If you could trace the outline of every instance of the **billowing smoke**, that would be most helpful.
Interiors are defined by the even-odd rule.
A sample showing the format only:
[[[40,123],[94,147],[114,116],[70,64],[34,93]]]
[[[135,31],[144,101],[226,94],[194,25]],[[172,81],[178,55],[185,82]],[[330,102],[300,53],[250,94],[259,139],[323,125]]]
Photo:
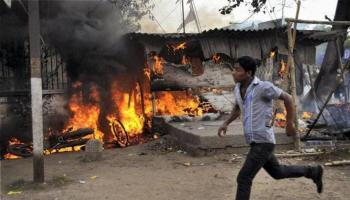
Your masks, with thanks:
[[[2,45],[2,43],[20,38],[24,38],[28,35],[28,30],[27,25],[11,12],[2,12],[4,13],[0,13],[0,25],[1,29],[0,34],[0,42]]]
[[[129,92],[143,74],[143,68],[145,60],[144,55],[144,47],[137,42],[131,40],[124,35],[135,30],[135,25],[129,22],[123,15],[118,6],[119,1],[105,0],[40,0],[41,35],[44,42],[48,47],[57,49],[64,61],[67,69],[67,73],[70,83],[81,82],[84,99],[87,103],[94,100],[89,97],[91,85],[97,86],[100,97],[100,109],[102,132],[107,126],[105,117],[110,111],[117,111],[112,101],[111,86],[114,81],[121,83],[120,88],[121,92]],[[27,0],[14,1],[13,7],[4,13],[0,13],[1,21],[0,42],[4,41],[15,40],[23,40],[28,37],[28,27]],[[70,94],[75,93],[74,88],[70,88]],[[132,2],[127,0],[119,2]]]
[[[122,92],[129,92],[130,88],[134,87],[138,76],[142,75],[144,63],[144,48],[136,42],[130,40],[124,35],[133,28],[126,25],[120,10],[117,5],[109,1],[98,0],[82,1],[75,1],[66,0],[62,1],[47,1],[43,8],[48,7],[49,11],[42,21],[42,33],[49,44],[54,46],[60,53],[63,57],[67,65],[68,76],[72,82],[78,81],[82,83],[83,89],[84,100],[90,101],[89,96],[91,85],[96,85],[100,96],[99,106],[101,110],[99,120],[100,129],[104,132],[109,132],[109,126],[106,117],[112,111],[116,111],[115,105],[112,101],[111,87],[114,81],[121,83],[120,88]]]
[[[122,36],[130,30],[124,23],[120,11],[117,6],[109,1],[98,0],[82,1],[74,1],[64,0],[62,1],[48,1],[42,8],[48,7],[49,11],[42,21],[43,32],[44,36],[52,46],[58,49],[60,53],[67,61],[70,78],[74,80],[87,79],[98,82],[102,74],[105,79],[119,71],[131,70],[139,64],[135,60],[130,58],[141,52],[132,52],[135,51],[126,48],[133,48],[129,41]],[[125,52],[128,50],[129,60],[125,60]]]

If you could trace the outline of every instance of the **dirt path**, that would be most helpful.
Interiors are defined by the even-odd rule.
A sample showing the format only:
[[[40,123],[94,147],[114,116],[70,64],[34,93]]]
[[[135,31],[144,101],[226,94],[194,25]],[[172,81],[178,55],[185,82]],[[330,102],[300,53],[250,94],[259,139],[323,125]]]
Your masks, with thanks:
[[[32,159],[1,161],[2,174],[1,181],[3,200],[21,199],[26,200],[32,199],[49,200],[78,200],[82,199],[95,200],[105,199],[132,200],[150,199],[155,200],[230,200],[234,199],[236,184],[235,179],[244,159],[236,155],[233,161],[231,154],[222,154],[208,157],[194,158],[175,150],[154,150],[157,142],[121,149],[106,150],[102,161],[88,163],[80,161],[83,153],[70,153],[58,154],[45,157],[46,184],[39,187],[26,183],[32,179]],[[305,178],[274,181],[265,171],[261,170],[254,181],[251,199],[281,199],[285,200],[300,199],[347,199],[350,195],[350,166],[343,167],[327,167],[325,173],[325,191],[321,196],[316,193],[315,184]],[[307,160],[295,159],[284,159],[280,162],[287,163],[312,164],[319,162],[324,163],[329,157],[311,158]],[[21,190],[20,194],[7,195],[9,191],[17,192]],[[349,152],[344,157],[350,158]]]

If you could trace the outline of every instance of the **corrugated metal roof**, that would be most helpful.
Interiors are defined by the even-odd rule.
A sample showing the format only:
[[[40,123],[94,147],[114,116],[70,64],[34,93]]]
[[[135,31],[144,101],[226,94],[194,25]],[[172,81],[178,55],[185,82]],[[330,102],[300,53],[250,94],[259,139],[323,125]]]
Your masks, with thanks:
[[[187,34],[179,33],[129,33],[130,36],[139,38],[141,37],[145,37],[159,39],[166,39],[164,40],[171,39],[179,40],[182,39],[188,39],[196,37],[216,36],[224,36],[228,37],[232,35],[236,36],[242,34],[258,34],[272,32],[277,32],[281,33],[285,32],[286,36],[287,35],[286,31],[286,27],[282,27],[275,28],[257,29],[239,29],[217,28],[203,31],[202,33],[185,33]],[[300,35],[299,39],[306,39],[318,41],[326,41],[325,39],[318,37],[314,37],[314,33],[318,33],[323,31],[311,30],[297,30],[298,35]]]
[[[204,35],[212,33],[239,33],[258,32],[262,32],[276,30],[281,29],[279,30],[284,30],[284,28],[278,28],[258,29],[238,29],[220,28],[214,28],[216,29],[212,29],[206,30],[201,33],[185,33],[187,34],[179,33],[140,33],[142,32],[129,33],[130,35],[139,36],[149,36],[153,37],[172,38],[185,38],[189,37],[198,36]]]

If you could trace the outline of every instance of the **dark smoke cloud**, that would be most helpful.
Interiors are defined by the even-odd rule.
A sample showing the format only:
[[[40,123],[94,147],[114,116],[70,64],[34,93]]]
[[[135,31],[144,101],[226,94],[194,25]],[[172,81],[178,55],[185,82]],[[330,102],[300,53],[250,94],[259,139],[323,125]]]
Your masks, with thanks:
[[[83,83],[83,92],[89,93],[91,85],[96,85],[101,96],[100,109],[101,107],[101,121],[105,120],[105,116],[110,112],[115,110],[111,101],[112,94],[110,92],[113,81],[122,81],[121,88],[123,92],[129,92],[131,87],[135,86],[138,76],[142,76],[142,69],[144,65],[144,48],[137,42],[128,39],[125,34],[131,31],[135,27],[132,25],[126,25],[124,18],[117,6],[110,1],[106,0],[40,0],[40,9],[41,31],[42,37],[46,45],[57,49],[59,53],[63,58],[67,68],[68,77],[72,82],[79,81]],[[13,1],[13,8],[8,13],[0,13],[1,20],[0,42],[12,39],[23,39],[28,37],[28,16],[24,8],[27,7],[27,0],[22,0],[22,5],[17,1]],[[88,94],[84,94],[86,101],[89,101]],[[75,92],[72,88],[70,92]]]
[[[26,23],[22,21],[20,17],[16,16],[13,12],[11,12],[4,10],[0,10],[0,43],[8,42],[9,41],[21,39],[22,40],[27,36],[28,32],[28,28]]]
[[[120,12],[114,5],[107,1],[55,1],[53,5],[47,5],[51,7],[55,7],[56,12],[50,12],[48,16],[49,19],[43,21],[44,31],[51,42],[57,46],[63,48],[70,53],[76,50],[95,52],[98,53],[116,51],[116,44],[122,35],[127,31],[127,27],[122,27],[121,22],[121,17]]]
[[[43,7],[48,7],[50,11],[44,21],[42,19],[43,31],[50,44],[54,45],[69,62],[73,62],[74,66],[68,63],[68,67],[72,72],[73,79],[78,78],[76,73],[77,69],[79,73],[90,72],[96,70],[97,74],[102,73],[108,69],[109,72],[117,71],[132,67],[133,63],[121,63],[121,56],[123,49],[128,48],[127,41],[122,36],[129,30],[127,26],[123,25],[121,13],[116,6],[108,1],[70,1],[69,0],[49,2]],[[89,75],[95,75],[93,73]],[[89,69],[91,67],[94,69]]]
[[[47,2],[42,7],[47,7],[50,11],[42,22],[44,37],[49,43],[59,50],[60,53],[66,61],[68,74],[72,82],[79,81],[83,83],[83,92],[89,93],[91,84],[97,85],[101,100],[100,105],[101,110],[99,120],[100,129],[104,132],[109,132],[109,126],[106,117],[111,112],[117,111],[112,101],[111,86],[114,81],[123,82],[120,86],[122,92],[129,92],[131,87],[134,87],[138,76],[142,74],[142,70],[144,63],[144,48],[136,42],[129,40],[125,35],[131,28],[123,23],[123,18],[120,11],[116,6],[109,1],[98,0],[92,1],[66,1]],[[87,93],[83,95],[88,98],[83,100],[89,101]]]
[[[64,0],[60,1],[44,1],[41,6],[43,11],[42,15],[42,32],[46,41],[51,45],[58,49],[66,62],[69,78],[73,81],[80,81],[84,83],[95,83],[103,90],[108,91],[111,84],[115,80],[122,74],[129,73],[135,76],[140,69],[141,71],[144,64],[144,54],[143,47],[136,42],[134,42],[125,37],[125,34],[130,31],[132,26],[126,25],[120,11],[116,5],[106,0],[88,0],[90,1],[77,0],[73,1],[69,0]],[[133,85],[126,83],[126,86]],[[129,87],[125,87],[128,92]]]

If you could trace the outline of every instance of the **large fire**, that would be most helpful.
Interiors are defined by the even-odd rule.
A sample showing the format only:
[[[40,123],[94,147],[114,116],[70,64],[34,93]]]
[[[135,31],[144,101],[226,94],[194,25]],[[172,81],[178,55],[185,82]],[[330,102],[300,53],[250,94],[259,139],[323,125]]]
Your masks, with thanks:
[[[115,131],[121,131],[127,133],[127,139],[140,136],[144,131],[145,125],[150,126],[150,120],[153,114],[151,95],[149,86],[148,87],[142,87],[140,82],[137,82],[133,88],[126,90],[120,82],[116,81],[111,85],[110,97],[114,105],[111,106],[114,110],[109,111],[105,118],[109,124],[112,134],[112,139],[117,140]],[[89,103],[84,102],[82,91],[78,92],[71,97],[69,104],[69,109],[72,113],[72,117],[68,122],[66,128],[73,128],[73,129],[85,127],[94,129],[95,138],[103,142],[106,140],[106,133],[99,129],[100,115],[101,110],[100,105],[100,95],[96,86],[90,87]],[[203,111],[199,106],[200,102],[198,98],[185,91],[178,91],[174,92],[160,92],[156,93],[155,99],[156,115],[202,115]],[[146,85],[149,85],[150,77],[150,70],[146,67],[143,72],[146,79]],[[161,66],[161,58],[155,56],[155,61],[154,69],[162,69],[157,67]],[[79,89],[83,87],[81,83],[74,84],[75,89]]]
[[[175,91],[171,92],[158,92],[156,95],[156,111],[157,115],[173,115],[177,116],[186,115],[192,115],[199,116],[203,114],[203,110],[199,107],[200,103],[199,99],[194,96],[190,95],[185,91]]]
[[[114,104],[113,106],[114,110],[110,110],[106,116],[100,116],[100,96],[96,86],[92,86],[90,90],[89,103],[85,103],[83,100],[83,95],[81,91],[76,94],[72,95],[69,105],[69,109],[73,114],[69,120],[66,127],[75,129],[77,128],[86,127],[94,129],[94,138],[103,142],[107,139],[116,139],[116,138],[113,132],[108,133],[104,133],[99,128],[100,117],[104,117],[109,123],[112,129],[112,124],[116,121],[120,123],[126,133],[130,138],[143,133],[143,129],[147,119],[149,119],[151,111],[151,107],[150,100],[141,96],[141,87],[139,84],[129,92],[122,91],[123,87],[116,80],[111,87],[111,99]],[[144,70],[144,73],[149,81],[149,70]],[[81,84],[76,84],[81,88]],[[145,96],[149,98],[149,95]]]
[[[112,114],[106,117],[110,123],[117,119],[122,123],[124,127],[126,132],[132,137],[139,134],[142,134],[144,125],[146,119],[140,106],[141,102],[141,97],[140,93],[137,93],[136,87],[132,92],[131,96],[127,93],[123,93],[119,91],[120,86],[115,82],[112,87],[112,92],[113,96],[112,98],[114,102],[116,107],[118,108],[118,112]],[[151,109],[146,109],[149,110]]]
[[[66,126],[65,130],[72,129],[76,129],[84,127],[88,127],[94,129],[94,133],[93,138],[97,139],[102,141],[104,135],[98,128],[98,120],[100,112],[100,108],[99,108],[98,104],[100,100],[99,94],[96,86],[91,86],[89,98],[93,101],[89,101],[89,103],[85,103],[83,98],[83,94],[81,90],[79,92],[72,95],[68,105],[69,109],[72,114],[72,116],[69,120]],[[81,89],[82,83],[78,82],[72,86],[76,89]],[[90,135],[86,137],[91,137]]]
[[[64,127],[60,132],[54,131],[48,133],[63,135],[69,132],[84,128],[88,128],[93,129],[93,134],[84,135],[82,139],[97,139],[106,145],[113,143],[113,141],[119,143],[120,147],[124,147],[130,144],[139,143],[143,141],[142,135],[146,128],[151,127],[151,119],[154,114],[161,115],[182,116],[180,115],[199,116],[205,112],[201,106],[199,98],[191,94],[187,91],[163,92],[157,92],[152,96],[150,88],[150,77],[152,68],[157,73],[163,73],[163,62],[161,57],[154,56],[154,64],[151,68],[146,65],[143,70],[143,76],[135,79],[135,81],[126,85],[120,78],[116,77],[114,82],[110,85],[109,97],[102,97],[110,99],[102,99],[101,90],[100,86],[90,83],[77,82],[72,85],[72,92],[67,107],[71,114]],[[76,148],[70,146],[68,147],[53,149],[48,148],[43,151],[45,155],[55,152],[61,152],[79,150],[81,146],[76,146]],[[19,157],[11,154],[6,154],[4,159],[13,159]],[[185,48],[185,43],[181,43],[176,49],[181,49]],[[103,102],[111,102],[111,105],[106,109]],[[184,55],[183,62],[188,63],[188,59]],[[11,143],[21,143],[16,140],[10,140]],[[124,133],[118,136],[119,131]],[[153,108],[156,108],[155,113],[153,113]]]

